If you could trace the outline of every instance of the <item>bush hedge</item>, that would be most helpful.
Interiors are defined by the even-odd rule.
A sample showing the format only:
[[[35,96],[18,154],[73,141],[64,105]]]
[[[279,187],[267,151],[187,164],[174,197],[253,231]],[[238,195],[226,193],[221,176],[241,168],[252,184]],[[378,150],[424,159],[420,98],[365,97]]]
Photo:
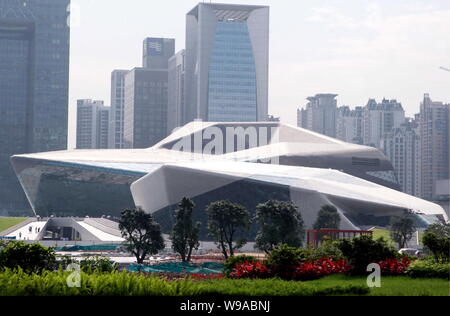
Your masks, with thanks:
[[[299,248],[289,246],[285,244],[281,244],[283,245],[278,246],[272,250],[267,259],[267,265],[269,269],[271,269],[276,276],[282,279],[288,280],[292,278],[297,265],[301,262],[307,262],[309,259],[312,250]]]
[[[66,256],[64,256],[58,259],[56,266],[56,269],[61,269],[65,270],[70,264],[79,264],[82,271],[87,273],[102,272],[112,272],[116,270],[118,266],[118,264],[114,262],[107,258],[99,256],[90,256],[86,257],[79,261]]]
[[[367,273],[367,268],[369,264],[385,261],[388,259],[394,259],[398,258],[398,254],[396,250],[388,245],[387,241],[382,238],[375,240],[370,236],[365,235],[350,239],[344,239],[339,241],[338,246],[345,258],[347,258],[353,267],[351,273],[355,275],[363,275]]]
[[[28,244],[18,241],[8,241],[6,242],[0,242],[0,270],[8,268],[13,269],[20,268],[27,272],[41,272],[45,270],[53,270],[56,266],[56,255],[54,249],[45,247],[39,244]]]
[[[410,265],[407,271],[408,276],[415,278],[435,278],[450,279],[450,263],[442,263],[437,261],[433,259],[427,259],[425,260],[420,260],[415,262]]]
[[[345,259],[346,259],[343,254],[341,250],[339,248],[339,242],[330,240],[324,240],[319,247],[310,250],[308,255],[308,259],[309,261],[314,260],[320,260],[326,258],[332,258],[336,260]]]

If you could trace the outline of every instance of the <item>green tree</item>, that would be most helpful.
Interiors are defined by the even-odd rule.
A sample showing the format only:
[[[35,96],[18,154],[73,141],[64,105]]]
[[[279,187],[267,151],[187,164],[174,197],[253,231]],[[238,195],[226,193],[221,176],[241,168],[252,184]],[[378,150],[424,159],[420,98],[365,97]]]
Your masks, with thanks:
[[[234,257],[235,250],[242,248],[246,243],[246,239],[242,237],[244,233],[248,232],[250,225],[250,213],[243,206],[227,201],[218,201],[210,204],[206,209],[208,216],[208,224],[209,234],[215,241],[219,249],[221,249],[226,260],[230,257]],[[235,239],[240,232],[241,238]]]
[[[437,236],[441,238],[450,238],[450,223],[438,223],[430,225],[429,225],[425,231],[425,235],[427,233],[433,233]]]
[[[142,264],[147,256],[156,254],[165,248],[164,240],[161,231],[160,225],[154,221],[152,215],[146,213],[141,209],[137,209],[133,210],[126,210],[122,212],[119,224],[119,229],[121,230],[123,238],[127,241],[127,248],[136,258],[138,264]]]
[[[324,205],[320,210],[318,216],[318,217],[313,227],[317,230],[322,229],[339,229],[340,227],[340,223],[341,219],[339,214],[337,208],[331,205]]]
[[[304,223],[301,214],[293,203],[273,200],[256,206],[256,220],[260,227],[259,231],[256,238],[256,248],[269,253],[276,247],[283,244],[293,247],[301,247],[303,242],[304,234]]]
[[[430,250],[433,254],[436,260],[443,262],[450,262],[450,224],[438,223],[429,226],[426,230],[423,237],[423,242],[424,246]]]
[[[391,218],[390,226],[391,232],[390,232],[392,240],[398,244],[400,249],[405,248],[407,245],[408,241],[412,238],[414,234],[417,230],[416,224],[414,219],[411,215],[407,214],[404,216],[395,216]]]
[[[172,243],[172,247],[175,252],[179,253],[181,257],[183,262],[190,262],[191,258],[192,252],[195,248],[197,250],[200,245],[199,240],[200,222],[194,224],[192,218],[193,209],[195,205],[191,200],[187,198],[183,198],[179,204],[175,216],[175,222],[171,236]]]

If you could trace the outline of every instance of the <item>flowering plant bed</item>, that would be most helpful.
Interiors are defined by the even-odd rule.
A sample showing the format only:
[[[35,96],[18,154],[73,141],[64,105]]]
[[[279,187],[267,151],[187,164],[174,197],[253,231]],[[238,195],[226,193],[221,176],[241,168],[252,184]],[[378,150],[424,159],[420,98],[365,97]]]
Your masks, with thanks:
[[[341,260],[327,259],[323,259],[305,263],[300,263],[295,269],[292,279],[304,281],[309,280],[313,280],[317,279],[334,274],[343,274],[348,273],[351,269],[351,267],[346,260],[340,259]]]
[[[243,263],[237,264],[230,274],[230,278],[239,279],[245,278],[250,279],[264,279],[273,277],[272,271],[264,264],[260,262],[245,262]]]
[[[319,279],[320,278],[334,274],[343,274],[350,271],[351,267],[346,260],[335,260],[330,258],[328,259],[317,260],[304,263],[299,263],[291,267],[283,267],[282,269],[275,267],[270,267],[261,262],[247,262],[236,265],[230,275],[233,279],[241,279],[245,278],[250,279],[265,279],[278,277],[283,279],[303,281]]]
[[[379,264],[381,269],[381,273],[386,276],[394,276],[403,275],[407,273],[407,269],[411,264],[411,260],[407,257],[405,257],[401,259],[387,259],[378,263]]]

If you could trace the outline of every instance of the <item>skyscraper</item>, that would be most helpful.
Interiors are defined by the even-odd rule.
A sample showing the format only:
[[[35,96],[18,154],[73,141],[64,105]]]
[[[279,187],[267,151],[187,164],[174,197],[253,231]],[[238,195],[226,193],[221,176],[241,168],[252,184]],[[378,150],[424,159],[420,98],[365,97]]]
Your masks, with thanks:
[[[449,179],[449,141],[450,137],[449,132],[449,117],[450,105],[439,102],[433,102],[428,94],[425,94],[424,99],[421,105],[420,120],[421,142],[422,164],[422,197],[431,200],[436,197],[436,185],[438,180],[442,180]]]
[[[167,127],[168,97],[168,71],[169,59],[175,54],[175,40],[164,38],[146,38],[144,41],[143,64],[144,68],[135,68],[125,74],[124,79],[124,120],[123,139],[125,148],[146,148],[154,145],[168,135]]]
[[[163,38],[155,38],[145,38],[143,45],[143,68],[152,69],[167,69],[169,59],[174,55],[175,51],[175,39]]]
[[[89,99],[77,100],[77,149],[104,149],[108,148],[108,136],[110,108],[105,106],[103,101],[94,101]]]
[[[183,124],[198,119],[206,121],[266,121],[268,116],[268,74],[269,52],[269,7],[264,6],[200,3],[187,14],[186,37],[186,62],[185,99],[186,115]]]
[[[0,0],[0,160],[0,210],[12,210],[29,209],[26,199],[9,162],[10,157],[14,154],[60,150],[67,148],[69,57],[69,43],[70,31],[67,21],[69,0]]]
[[[97,139],[98,149],[108,149],[109,132],[110,114],[110,110],[111,110],[109,106],[100,106],[102,107],[98,107],[98,126]]]
[[[168,70],[153,70],[142,68],[136,68],[125,74],[125,91],[124,134],[124,142],[126,148],[147,148],[152,146],[167,136]]]
[[[185,50],[181,50],[169,60],[168,79],[168,123],[167,121],[168,134],[172,133],[174,129],[183,125],[185,114]]]
[[[336,94],[317,94],[316,96],[307,98],[308,102],[305,108],[298,111],[298,123],[302,125],[301,127],[331,137],[336,137],[337,108]]]
[[[395,100],[391,100],[383,99],[382,103],[377,103],[375,99],[370,99],[364,110],[363,117],[363,139],[364,145],[372,146],[378,148],[381,146],[381,138],[387,133],[391,132],[393,129],[398,128],[405,122],[405,112],[401,104]]]
[[[120,149],[125,148],[123,139],[124,123],[124,112],[125,90],[125,76],[128,70],[114,70],[111,75],[111,109],[110,116],[109,139],[109,143],[108,147],[112,149]]]

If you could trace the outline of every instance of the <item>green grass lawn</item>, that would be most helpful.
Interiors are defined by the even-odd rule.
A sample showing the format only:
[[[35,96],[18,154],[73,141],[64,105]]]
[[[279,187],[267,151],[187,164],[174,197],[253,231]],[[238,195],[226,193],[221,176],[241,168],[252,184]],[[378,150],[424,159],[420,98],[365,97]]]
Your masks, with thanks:
[[[383,229],[374,229],[373,232],[373,237],[374,239],[378,239],[381,237],[382,237],[386,240],[387,240],[390,245],[393,245],[394,243],[390,235],[390,231]]]
[[[371,288],[368,295],[373,296],[450,296],[450,283],[448,280],[440,279],[414,279],[407,277],[382,277],[381,282],[381,288]],[[350,277],[339,275],[335,275],[318,280],[306,282],[318,286],[322,286],[326,285],[331,286],[335,285],[348,286],[360,286],[367,287],[366,278],[362,277]]]
[[[18,224],[26,220],[25,218],[17,218],[1,217],[0,220],[0,232],[2,232],[13,226]]]
[[[381,229],[374,229],[373,231],[373,235],[374,239],[377,239],[381,237],[382,237],[389,242],[387,243],[392,246],[397,247],[397,243],[395,243],[392,239],[390,235],[390,231],[389,230]],[[423,233],[419,232],[419,241],[421,245],[422,243]]]

